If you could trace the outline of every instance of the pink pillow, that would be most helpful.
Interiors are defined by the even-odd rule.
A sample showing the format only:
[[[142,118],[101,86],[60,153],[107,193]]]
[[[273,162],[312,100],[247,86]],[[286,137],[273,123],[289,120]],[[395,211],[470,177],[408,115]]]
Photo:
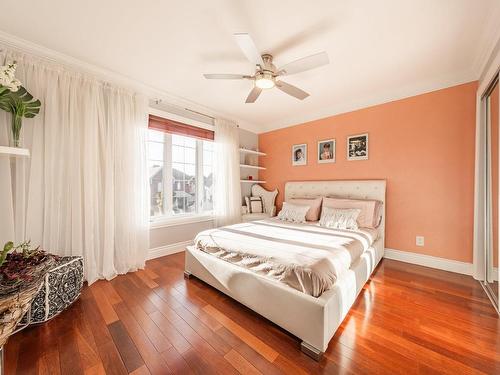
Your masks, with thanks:
[[[306,214],[306,221],[318,221],[320,217],[321,206],[323,197],[317,198],[295,198],[287,200],[289,203],[297,205],[310,206],[310,207]]]
[[[329,207],[341,209],[360,209],[361,211],[357,219],[359,227],[372,228],[378,227],[380,219],[382,202],[375,200],[348,199],[336,198],[323,198],[323,204],[325,207]]]

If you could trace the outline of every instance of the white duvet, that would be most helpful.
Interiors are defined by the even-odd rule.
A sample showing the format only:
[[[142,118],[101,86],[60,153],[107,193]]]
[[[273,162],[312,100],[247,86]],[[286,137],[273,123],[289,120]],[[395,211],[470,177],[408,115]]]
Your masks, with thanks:
[[[351,265],[362,253],[368,249],[377,238],[377,230],[363,228],[356,231],[324,228],[316,224],[298,224],[281,221],[275,218],[238,224],[204,231],[198,234],[195,240],[195,248],[260,274],[282,282],[295,289],[316,297],[332,287],[341,274],[349,269]]]

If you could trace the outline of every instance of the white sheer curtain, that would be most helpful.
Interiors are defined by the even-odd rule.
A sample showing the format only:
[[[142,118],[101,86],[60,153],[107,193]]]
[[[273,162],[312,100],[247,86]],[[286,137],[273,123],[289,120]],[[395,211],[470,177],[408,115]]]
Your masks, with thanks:
[[[230,225],[241,221],[241,195],[239,157],[239,134],[237,125],[233,122],[221,119],[216,119],[215,121],[214,176],[214,208],[216,224],[218,226]]]
[[[17,76],[31,93],[42,102],[41,113],[33,119],[23,119],[22,145],[31,150],[31,159],[17,159],[10,164],[7,158],[0,158],[0,207],[6,209],[1,216],[0,240],[4,241],[30,239],[48,251],[60,255],[80,255],[84,256],[86,277],[90,283],[100,278],[109,279],[117,275],[143,267],[149,246],[148,199],[148,177],[146,168],[147,102],[145,98],[133,92],[115,87],[69,69],[19,53],[4,52],[0,62],[16,60],[18,64]],[[7,144],[10,119],[5,113],[0,113],[0,144]],[[15,186],[14,192],[10,192],[10,186]]]

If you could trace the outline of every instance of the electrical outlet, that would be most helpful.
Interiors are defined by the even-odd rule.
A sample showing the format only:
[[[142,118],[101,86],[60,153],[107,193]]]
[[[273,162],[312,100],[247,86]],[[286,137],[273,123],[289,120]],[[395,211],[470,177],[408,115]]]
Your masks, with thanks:
[[[423,247],[424,245],[424,236],[416,236],[416,245],[419,246]]]

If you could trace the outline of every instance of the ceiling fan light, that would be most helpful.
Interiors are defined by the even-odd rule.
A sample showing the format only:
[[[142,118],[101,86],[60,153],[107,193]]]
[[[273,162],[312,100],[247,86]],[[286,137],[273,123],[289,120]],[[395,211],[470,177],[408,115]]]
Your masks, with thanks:
[[[275,86],[275,82],[274,81],[272,78],[257,78],[255,82],[255,84],[258,88],[265,89],[269,89],[274,87]]]

